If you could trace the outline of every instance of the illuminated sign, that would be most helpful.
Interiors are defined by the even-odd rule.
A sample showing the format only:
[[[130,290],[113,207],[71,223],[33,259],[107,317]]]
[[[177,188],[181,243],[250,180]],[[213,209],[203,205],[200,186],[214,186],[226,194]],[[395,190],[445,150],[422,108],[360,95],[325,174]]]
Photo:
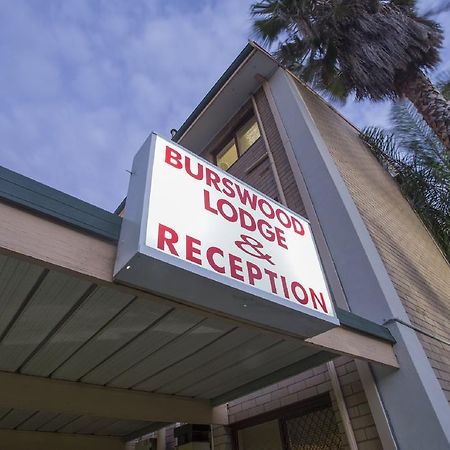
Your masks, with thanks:
[[[285,315],[288,311],[323,319],[330,324],[337,324],[333,306],[308,221],[203,159],[172,142],[153,134],[135,158],[127,201],[115,276],[116,280],[217,311],[252,319],[257,322],[259,316],[266,314]],[[297,330],[297,334],[308,335],[312,333]],[[265,318],[266,325],[271,322],[270,318]]]

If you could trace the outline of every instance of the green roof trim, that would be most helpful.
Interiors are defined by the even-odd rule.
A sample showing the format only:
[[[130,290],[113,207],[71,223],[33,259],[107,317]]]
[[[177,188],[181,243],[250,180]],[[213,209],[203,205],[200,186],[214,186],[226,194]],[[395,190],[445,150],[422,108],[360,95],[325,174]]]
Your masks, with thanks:
[[[79,229],[116,242],[119,238],[121,223],[121,217],[50,187],[0,166],[0,199],[18,205],[32,211],[73,226]]]
[[[126,203],[127,197],[125,197],[121,202],[117,208],[115,209],[114,214],[118,215],[119,214],[124,210]]]
[[[362,317],[354,313],[340,308],[336,308],[336,313],[340,321],[341,325],[366,334],[372,336],[377,337],[381,339],[389,342],[395,344],[396,341],[387,327],[378,324]]]
[[[256,48],[249,42],[245,47],[206,95],[197,106],[187,119],[176,132],[172,139],[173,141],[177,142],[191,125],[197,117],[215,96],[242,63],[251,53]]]

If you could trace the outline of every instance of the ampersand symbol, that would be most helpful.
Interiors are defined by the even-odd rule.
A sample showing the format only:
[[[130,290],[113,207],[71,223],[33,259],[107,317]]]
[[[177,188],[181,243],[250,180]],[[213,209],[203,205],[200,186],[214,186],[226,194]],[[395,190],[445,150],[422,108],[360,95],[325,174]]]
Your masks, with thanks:
[[[264,248],[263,244],[256,239],[250,236],[243,234],[240,235],[242,241],[236,240],[235,242],[236,246],[243,251],[248,254],[254,257],[268,261],[270,264],[275,265],[275,263],[271,260],[272,258],[270,255],[265,253],[260,250]],[[251,249],[254,253],[250,252],[249,249]]]

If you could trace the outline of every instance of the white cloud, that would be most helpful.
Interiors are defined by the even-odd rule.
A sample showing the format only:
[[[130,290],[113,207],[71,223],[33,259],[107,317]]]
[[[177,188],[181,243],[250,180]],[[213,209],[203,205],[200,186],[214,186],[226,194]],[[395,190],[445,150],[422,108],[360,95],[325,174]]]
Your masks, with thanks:
[[[0,133],[1,137],[0,164],[112,211],[126,194],[129,168],[134,155],[150,131],[155,130],[168,136],[170,129],[180,125],[245,45],[250,34],[249,0],[197,0],[189,2],[182,0],[97,0],[49,0],[38,2],[31,0],[0,0],[0,46],[2,54],[2,69],[0,73]],[[357,125],[384,124],[388,108],[382,105],[347,105],[343,110]]]
[[[139,0],[131,2],[104,0],[95,3],[85,0],[75,0],[38,2],[18,0],[14,2],[3,1],[0,23],[0,42],[9,42],[5,54],[7,63],[0,73],[0,92],[6,100],[0,108],[0,133],[2,137],[0,164],[108,209],[114,209],[126,193],[128,175],[125,170],[130,167],[133,156],[149,132],[153,129],[168,135],[170,128],[179,126],[201,98],[245,44],[247,35],[247,6],[243,1],[205,2],[174,2]]]

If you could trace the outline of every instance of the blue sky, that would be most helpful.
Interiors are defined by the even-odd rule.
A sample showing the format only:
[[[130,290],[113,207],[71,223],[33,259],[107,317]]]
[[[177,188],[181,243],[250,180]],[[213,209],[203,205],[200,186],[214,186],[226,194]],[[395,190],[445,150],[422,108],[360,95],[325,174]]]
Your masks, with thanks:
[[[0,165],[4,166],[108,210],[114,210],[126,194],[130,166],[134,155],[152,129],[168,137],[170,128],[178,128],[204,95],[245,45],[251,34],[248,10],[252,0],[207,0],[203,1],[161,0],[0,0]],[[358,126],[387,124],[389,108],[387,104],[349,103],[340,110]],[[446,29],[447,37],[442,56],[444,69],[450,70],[450,14],[446,13],[437,18]],[[429,5],[438,1],[429,0],[422,3]]]

